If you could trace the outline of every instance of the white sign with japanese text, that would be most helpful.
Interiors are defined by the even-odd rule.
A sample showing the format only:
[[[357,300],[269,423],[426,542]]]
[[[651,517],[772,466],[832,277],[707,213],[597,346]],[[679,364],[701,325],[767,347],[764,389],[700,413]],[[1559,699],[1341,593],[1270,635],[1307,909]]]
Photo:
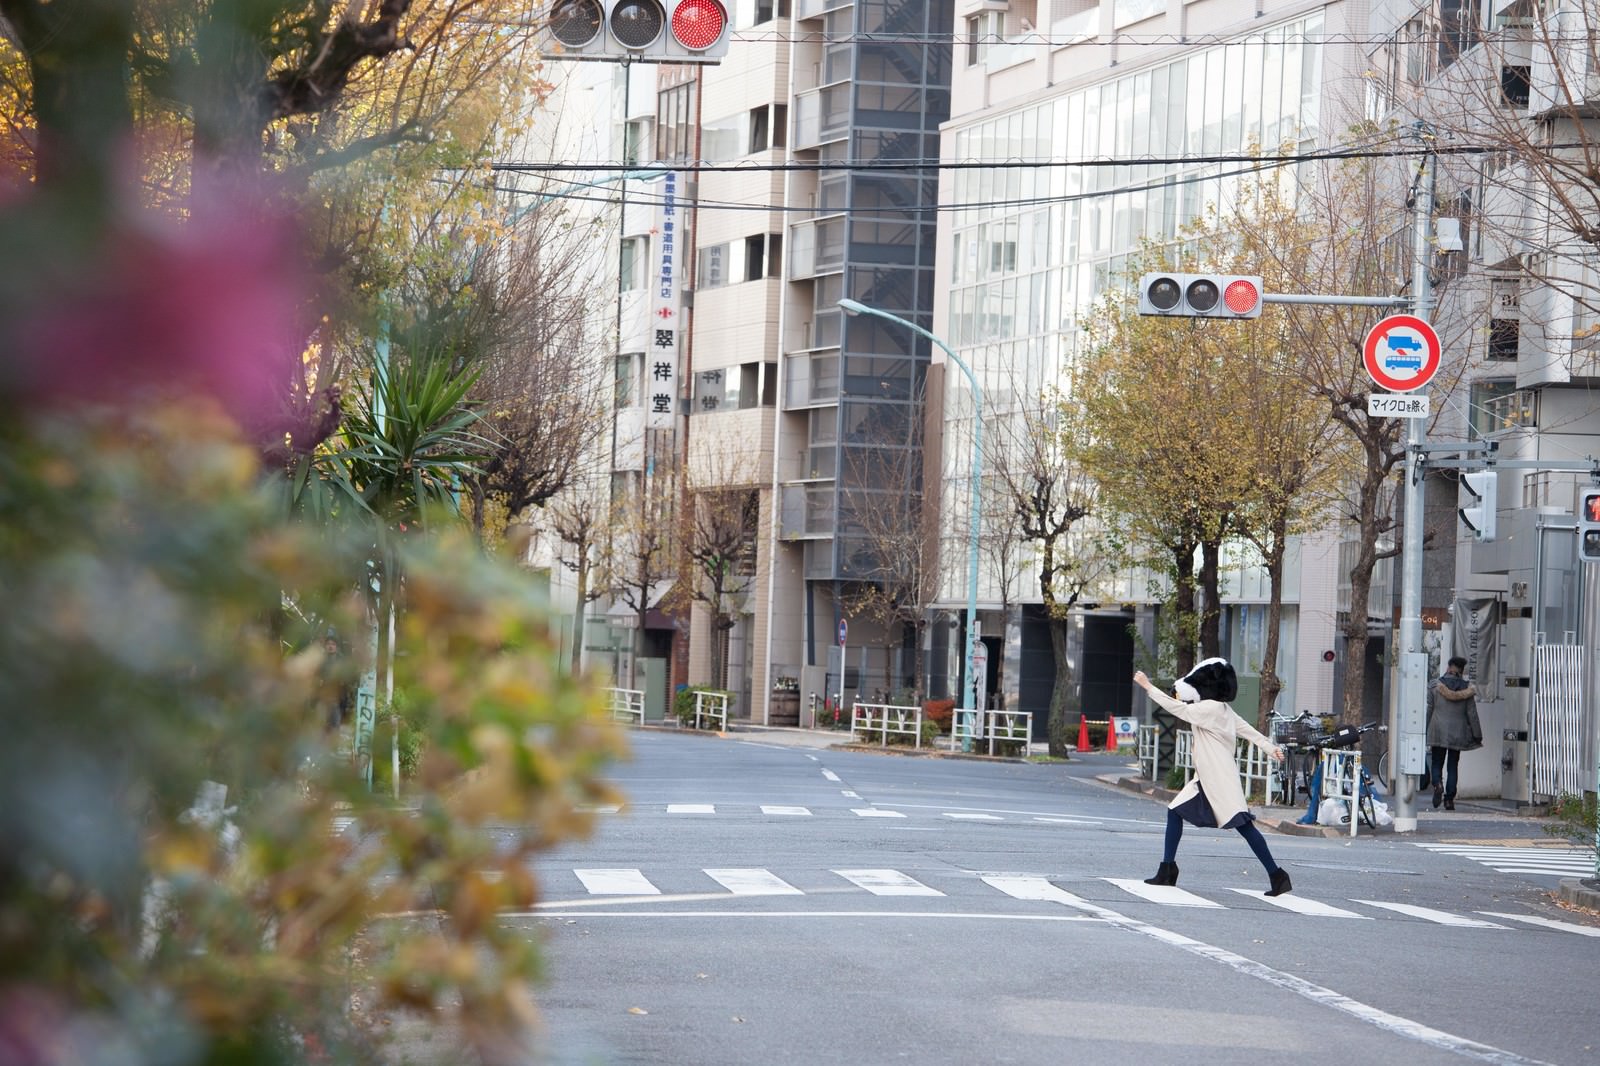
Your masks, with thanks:
[[[652,428],[670,428],[674,426],[679,392],[679,344],[682,321],[680,279],[687,247],[687,233],[680,225],[677,197],[679,174],[668,170],[662,180],[654,237],[655,253],[651,280],[652,308],[646,357],[646,424]]]
[[[1369,393],[1368,398],[1368,417],[1397,418],[1427,418],[1430,413],[1429,395],[1425,394],[1399,393]]]

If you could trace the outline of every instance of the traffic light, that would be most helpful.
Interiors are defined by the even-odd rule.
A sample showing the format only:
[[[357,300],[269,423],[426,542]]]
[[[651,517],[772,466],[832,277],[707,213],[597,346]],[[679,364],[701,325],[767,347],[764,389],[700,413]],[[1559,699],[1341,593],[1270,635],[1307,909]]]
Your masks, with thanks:
[[[1459,510],[1460,517],[1471,530],[1478,541],[1490,541],[1494,539],[1496,530],[1496,473],[1492,470],[1467,472],[1462,475],[1461,485],[1471,499],[1469,505]]]
[[[1141,275],[1138,312],[1142,315],[1243,319],[1258,318],[1262,312],[1263,298],[1262,277],[1256,276],[1186,274],[1158,272]]]
[[[541,54],[553,58],[620,62],[715,63],[726,55],[729,38],[728,10],[720,0],[549,0],[539,40]]]
[[[1579,558],[1584,561],[1600,561],[1600,487],[1589,487],[1580,490],[1578,511],[1579,525]]]

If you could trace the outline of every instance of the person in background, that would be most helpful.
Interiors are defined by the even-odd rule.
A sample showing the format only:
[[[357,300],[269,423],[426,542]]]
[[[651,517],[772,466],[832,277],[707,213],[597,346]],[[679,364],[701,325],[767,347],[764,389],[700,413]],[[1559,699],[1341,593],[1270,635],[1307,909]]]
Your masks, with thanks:
[[[1482,732],[1475,701],[1476,689],[1462,676],[1467,663],[1465,658],[1457,656],[1449,660],[1445,673],[1436,680],[1430,692],[1427,730],[1433,791],[1432,806],[1437,809],[1442,802],[1446,810],[1454,810],[1458,781],[1458,765],[1461,752],[1482,747]]]
[[[341,728],[348,717],[354,702],[352,685],[344,675],[345,665],[342,660],[341,647],[336,634],[330,629],[323,640],[324,659],[319,669],[318,706],[323,711],[325,731],[331,734],[335,733]]]
[[[1281,763],[1285,752],[1233,711],[1230,702],[1237,694],[1237,676],[1232,666],[1221,657],[1204,660],[1175,684],[1176,699],[1158,690],[1141,670],[1132,678],[1156,703],[1192,727],[1194,777],[1169,805],[1163,856],[1156,875],[1145,882],[1154,885],[1176,885],[1179,870],[1175,860],[1185,821],[1197,826],[1235,829],[1245,840],[1269,874],[1268,897],[1290,892],[1292,887],[1288,873],[1278,866],[1254,821],[1243,792],[1235,753],[1238,737],[1243,737]]]

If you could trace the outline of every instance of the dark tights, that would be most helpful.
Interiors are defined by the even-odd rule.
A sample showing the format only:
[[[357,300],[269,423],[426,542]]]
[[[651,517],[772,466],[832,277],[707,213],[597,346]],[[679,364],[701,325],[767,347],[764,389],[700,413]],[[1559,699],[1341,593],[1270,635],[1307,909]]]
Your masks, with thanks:
[[[1266,841],[1253,822],[1248,820],[1235,829],[1245,840],[1269,874],[1278,868],[1272,856]],[[1167,863],[1174,863],[1183,831],[1183,819],[1174,811],[1169,809],[1167,813],[1167,821],[1162,862]]]

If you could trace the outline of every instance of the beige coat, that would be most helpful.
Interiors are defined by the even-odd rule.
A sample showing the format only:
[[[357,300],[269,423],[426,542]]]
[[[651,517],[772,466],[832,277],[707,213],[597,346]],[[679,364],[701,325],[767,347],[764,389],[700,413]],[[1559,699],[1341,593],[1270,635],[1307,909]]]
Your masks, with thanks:
[[[1213,700],[1186,703],[1153,689],[1148,694],[1159,705],[1192,727],[1192,750],[1195,775],[1168,806],[1174,810],[1195,799],[1202,789],[1218,826],[1227,827],[1230,820],[1248,811],[1239,773],[1236,753],[1238,737],[1243,737],[1270,755],[1278,749],[1276,745],[1233,711],[1228,704]]]

